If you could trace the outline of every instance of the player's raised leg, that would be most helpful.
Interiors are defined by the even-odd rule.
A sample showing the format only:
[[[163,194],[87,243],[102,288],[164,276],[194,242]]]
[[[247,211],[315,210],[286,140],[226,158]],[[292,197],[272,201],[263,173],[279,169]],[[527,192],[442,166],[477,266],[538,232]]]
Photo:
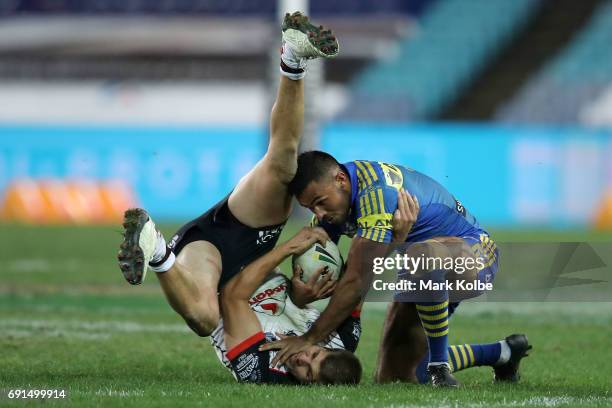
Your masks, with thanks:
[[[267,152],[260,162],[241,180],[229,198],[229,208],[236,218],[250,227],[260,227],[282,223],[288,218],[291,208],[291,198],[287,190],[287,186],[294,176],[297,169],[297,154],[303,129],[304,113],[304,88],[303,79],[306,73],[308,59],[319,58],[331,58],[338,54],[338,43],[332,32],[320,26],[316,27],[301,12],[285,16],[282,29],[282,46],[280,66],[281,77],[277,97],[271,114],[270,125],[270,138]]]
[[[307,17],[296,13],[286,18],[283,25],[283,52],[281,58],[281,82],[276,103],[272,114],[270,142],[267,153],[254,169],[243,178],[230,196],[228,206],[234,217],[250,228],[284,223],[289,216],[290,202],[286,187],[295,172],[297,151],[303,124],[303,85],[301,80],[305,73],[306,60],[310,58],[335,56],[338,50],[337,42],[330,31],[310,24]],[[185,237],[200,228],[188,228],[181,231],[181,240],[187,244],[179,250],[177,256],[166,246],[162,235],[157,232],[152,221],[143,209],[126,211],[125,238],[119,254],[119,264],[127,280],[132,284],[141,284],[148,267],[156,272],[169,303],[186,321],[195,332],[203,336],[208,335],[218,323],[219,313],[217,290],[222,268],[219,248],[200,235]]]
[[[118,254],[119,266],[128,282],[135,285],[143,282],[148,268],[155,272],[169,303],[177,313],[183,317],[190,328],[200,336],[208,336],[216,326],[219,319],[219,310],[217,296],[217,286],[221,272],[221,257],[218,250],[211,243],[204,241],[191,242],[176,256],[167,246],[164,237],[157,229],[153,221],[144,209],[135,208],[126,211],[124,217],[124,238]]]

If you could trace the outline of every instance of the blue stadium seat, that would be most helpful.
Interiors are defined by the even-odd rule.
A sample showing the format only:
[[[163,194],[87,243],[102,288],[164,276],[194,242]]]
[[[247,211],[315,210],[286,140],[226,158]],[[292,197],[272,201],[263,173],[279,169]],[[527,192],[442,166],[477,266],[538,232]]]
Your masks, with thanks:
[[[505,122],[514,123],[534,122],[539,123],[578,123],[581,108],[594,100],[612,84],[612,53],[609,48],[612,43],[612,1],[607,1],[595,10],[593,17],[587,25],[559,55],[549,63],[523,87],[513,99],[499,109],[496,115],[497,119]]]
[[[398,112],[394,120],[422,120],[434,116],[457,96],[487,64],[524,24],[539,6],[539,1],[529,0],[440,0],[427,9],[421,18],[418,30],[400,44],[397,56],[392,59],[374,64],[357,77],[352,85],[355,98],[343,116],[344,118],[379,119],[374,113],[382,108],[370,109],[359,105],[367,105],[375,101],[387,106],[388,111]],[[393,102],[385,103],[385,95],[393,95]],[[397,106],[405,106],[406,110],[398,111]],[[373,112],[365,117],[360,116],[364,113]],[[398,104],[399,98],[405,102]]]

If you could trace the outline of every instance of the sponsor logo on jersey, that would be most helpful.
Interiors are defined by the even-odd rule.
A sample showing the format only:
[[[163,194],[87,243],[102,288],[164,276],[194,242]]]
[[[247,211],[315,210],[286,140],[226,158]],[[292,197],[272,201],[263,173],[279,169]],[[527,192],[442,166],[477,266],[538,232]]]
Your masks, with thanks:
[[[179,235],[177,234],[175,235],[174,235],[167,245],[168,248],[172,250],[176,245],[177,241],[179,237]]]
[[[258,231],[258,238],[256,242],[257,245],[261,245],[271,241],[276,237],[279,236],[282,231],[283,227],[284,226],[280,226],[270,230],[262,230]]]
[[[392,164],[384,163],[379,163],[383,171],[384,177],[385,177],[385,181],[387,185],[397,189],[401,188],[403,184],[403,176],[401,170],[396,166]]]
[[[461,215],[465,217],[466,213],[465,207],[463,205],[459,200],[455,199],[456,207],[456,211],[460,213]]]
[[[374,221],[370,220],[360,221],[358,221],[358,224],[359,228],[363,229],[367,229],[373,227],[387,227],[392,226],[392,223],[390,219],[384,218],[379,218]]]
[[[266,289],[256,294],[249,300],[249,304],[255,312],[262,313],[274,316],[280,315],[283,312],[285,304],[286,292],[288,287],[285,281],[277,286],[269,289]]]
[[[234,369],[240,381],[244,381],[252,375],[259,362],[259,356],[254,353],[246,353],[238,356],[238,361],[234,364]]]
[[[352,334],[355,340],[357,341],[360,339],[361,333],[361,325],[359,324],[355,324],[353,328]]]

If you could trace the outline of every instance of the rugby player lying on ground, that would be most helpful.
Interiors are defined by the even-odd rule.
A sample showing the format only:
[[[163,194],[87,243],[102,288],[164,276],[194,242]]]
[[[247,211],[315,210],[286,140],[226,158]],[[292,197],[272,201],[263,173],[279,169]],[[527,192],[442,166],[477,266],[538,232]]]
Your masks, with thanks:
[[[211,341],[220,360],[230,370],[239,381],[284,383],[294,381],[302,383],[341,384],[357,384],[361,376],[361,367],[356,357],[346,352],[332,352],[330,349],[355,351],[361,334],[360,317],[360,304],[323,343],[323,347],[316,345],[291,357],[277,370],[271,363],[276,351],[259,352],[257,347],[267,341],[272,341],[291,335],[300,335],[306,332],[320,315],[319,310],[304,307],[313,301],[325,298],[332,294],[337,282],[330,281],[331,273],[319,279],[323,269],[312,275],[308,283],[303,283],[299,277],[301,272],[297,266],[290,284],[285,276],[275,272],[275,268],[288,256],[301,253],[317,241],[324,243],[328,237],[320,228],[305,228],[293,238],[247,266],[223,288],[221,293],[222,319],[211,335]],[[398,199],[401,205],[392,220],[395,229],[401,238],[411,227],[410,215],[407,209],[407,194],[401,190]]]
[[[292,255],[302,254],[317,241],[324,245],[328,235],[321,228],[304,228],[291,239],[277,246],[273,250],[251,263],[223,287],[220,296],[222,319],[210,338],[221,361],[231,370],[238,381],[258,383],[283,383],[356,384],[360,381],[362,369],[359,361],[353,353],[357,346],[361,332],[359,310],[354,310],[324,341],[313,345],[287,359],[278,369],[271,364],[276,351],[259,351],[259,347],[267,342],[306,332],[320,314],[316,309],[303,307],[308,303],[329,296],[334,289],[335,283],[329,274],[317,281],[323,270],[316,272],[307,284],[301,282],[298,269],[294,270],[294,276],[291,282],[283,275],[275,272],[282,261]],[[289,285],[291,295],[287,297]]]
[[[288,185],[297,170],[297,154],[302,132],[304,116],[304,79],[308,58],[332,58],[338,54],[339,45],[331,31],[312,25],[306,16],[296,13],[285,17],[282,29],[281,75],[277,97],[270,118],[270,137],[267,151],[258,163],[240,181],[230,194],[202,215],[182,227],[166,245],[165,239],[156,229],[153,221],[144,209],[126,210],[124,222],[125,233],[118,255],[119,266],[126,280],[133,285],[142,283],[148,268],[153,270],[171,307],[180,315],[194,332],[201,336],[208,336],[218,324],[220,313],[217,295],[220,289],[252,261],[273,249],[291,212],[292,197],[288,191]]]
[[[327,308],[306,334],[263,345],[262,350],[280,349],[273,362],[282,363],[293,354],[299,352],[320,341],[349,314],[368,292],[372,279],[374,258],[384,258],[390,251],[389,245],[396,235],[391,220],[398,207],[397,192],[404,189],[411,193],[409,205],[413,207],[413,223],[404,241],[410,244],[411,256],[457,260],[468,257],[482,259],[482,268],[470,268],[459,275],[454,271],[436,270],[428,271],[432,280],[442,281],[461,278],[467,281],[492,282],[498,267],[499,252],[493,240],[461,203],[442,186],[427,176],[406,167],[376,161],[356,161],[340,164],[329,154],[317,151],[302,153],[298,158],[298,169],[289,189],[301,204],[315,214],[316,220],[336,242],[342,234],[353,237],[347,261],[346,271],[340,280]],[[381,347],[377,380],[383,381],[401,376],[415,381],[414,372],[398,373],[417,366],[428,348],[427,367],[429,379],[434,386],[455,386],[459,384],[451,373],[448,348],[449,317],[457,307],[460,300],[447,290],[440,290],[425,298],[417,299],[406,293],[398,294],[388,311]],[[497,345],[493,353],[499,356],[495,380],[514,381],[518,380],[518,363],[527,353],[530,347],[525,336],[518,336]],[[412,344],[414,349],[422,353],[410,353],[411,361],[394,359],[406,351],[406,343]],[[422,327],[415,325],[401,311],[405,308],[409,309]],[[412,326],[425,331],[426,337],[406,334]],[[478,296],[477,291],[466,296]]]

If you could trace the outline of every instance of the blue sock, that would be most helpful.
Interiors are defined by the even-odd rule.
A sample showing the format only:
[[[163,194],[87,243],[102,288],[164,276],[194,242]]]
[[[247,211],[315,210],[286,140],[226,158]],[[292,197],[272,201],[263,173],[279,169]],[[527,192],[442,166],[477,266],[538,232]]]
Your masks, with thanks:
[[[449,353],[451,364],[453,371],[457,371],[474,366],[493,366],[499,360],[501,353],[501,344],[497,342],[490,344],[469,344],[453,346],[449,347]]]
[[[430,378],[428,373],[429,353],[421,360],[421,361],[417,367],[416,372],[416,376],[420,384],[425,384],[429,382]]]
[[[449,320],[448,305],[448,294],[446,293],[446,300],[435,302],[416,303],[416,308],[427,336],[429,348],[429,363],[448,363],[448,324]]]

